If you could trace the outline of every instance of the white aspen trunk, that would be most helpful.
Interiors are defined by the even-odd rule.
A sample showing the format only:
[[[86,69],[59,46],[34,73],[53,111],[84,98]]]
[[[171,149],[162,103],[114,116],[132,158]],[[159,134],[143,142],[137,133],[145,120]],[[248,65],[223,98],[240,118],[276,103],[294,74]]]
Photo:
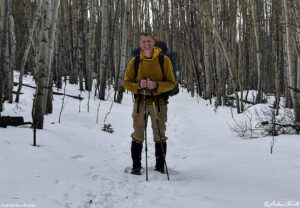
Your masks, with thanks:
[[[292,56],[290,55],[294,54],[293,51],[293,46],[291,34],[291,30],[289,24],[290,7],[289,2],[286,1],[288,0],[283,0],[284,6],[285,27],[286,31],[286,40],[287,54],[288,74],[288,81],[289,87],[294,88],[290,89],[293,104],[295,116],[295,120],[296,122],[300,122],[300,105],[297,98],[297,94],[294,90],[292,90],[297,88],[297,84],[296,79],[297,72],[294,63],[293,65]]]
[[[222,80],[222,65],[221,50],[217,43],[216,52],[216,69],[217,73],[216,78],[217,76],[216,83],[217,87],[216,92],[216,101],[215,106],[219,106],[222,105]]]
[[[157,3],[158,7],[157,8],[157,18],[158,22],[157,20],[158,25],[157,23],[158,36],[160,40],[163,40],[164,37],[163,36],[164,31],[163,30],[163,21],[164,13],[162,0],[158,0]]]
[[[11,50],[10,65],[11,71],[16,70],[16,41],[15,28],[14,19],[12,15],[9,16],[10,20],[10,32],[11,46]]]
[[[297,56],[297,89],[300,89],[300,21],[294,21],[297,23],[296,38],[295,49]],[[300,5],[299,3],[297,8],[296,6],[296,20],[299,20],[300,18]],[[300,104],[300,93],[297,93],[297,95],[299,106]]]
[[[275,59],[274,61],[275,63],[274,62],[275,72],[275,85],[276,97],[275,101],[276,107],[275,105],[276,109],[276,115],[280,114],[279,113],[280,103],[280,70],[278,64],[278,58],[279,58],[277,54],[276,50],[274,47],[273,51],[273,55]],[[275,46],[277,44],[275,40],[274,41],[273,45]],[[278,44],[276,47],[279,47]]]
[[[101,53],[100,72],[100,83],[99,98],[100,100],[104,100],[105,99],[106,79],[106,69],[108,65],[108,58],[107,60],[108,52],[108,13],[107,15],[108,9],[107,11],[108,5],[108,0],[103,0],[101,3],[102,19],[102,23],[101,42]]]
[[[154,0],[150,0],[151,9],[152,23],[152,28],[156,28],[157,24],[156,9],[154,2]]]
[[[150,4],[149,0],[148,0],[146,1],[145,2],[145,25],[146,31],[151,31],[151,26],[150,22],[151,18],[150,13]]]
[[[204,56],[205,74],[205,80],[204,99],[209,99],[211,98],[212,90],[212,78],[211,69],[212,67],[210,61],[211,44],[212,42],[211,37],[212,33],[208,25],[208,21],[204,21],[205,27],[206,25],[206,30],[205,30],[203,35],[204,37]],[[210,13],[210,2],[209,2],[203,7],[205,7],[206,13]]]
[[[37,34],[34,38],[34,39],[32,43],[32,47],[34,48],[34,52],[33,56],[34,56],[33,58],[34,62],[33,71],[32,69],[35,78],[37,79],[38,69],[38,64],[40,45],[40,31],[39,31],[35,33],[37,33]],[[41,12],[41,17],[39,18],[42,18],[42,14]],[[41,26],[39,28],[41,31]]]
[[[139,42],[139,36],[136,34],[140,32],[140,28],[138,14],[139,2],[141,1],[137,0],[133,0],[132,5],[133,9],[132,24],[132,30],[133,40],[133,44],[135,44]]]
[[[139,18],[138,19],[140,31],[144,31],[145,30],[144,25],[145,27],[144,23],[145,15],[143,8],[144,4],[145,1],[139,1],[138,8],[138,14]]]
[[[56,31],[58,19],[58,12],[60,5],[60,0],[55,0],[52,8],[51,15],[50,35],[49,41],[48,60],[48,68],[47,83],[48,90],[46,90],[45,97],[45,104],[44,102],[45,108],[45,113],[52,113],[52,82],[53,76],[52,69],[52,65],[54,53],[54,47],[55,43]]]
[[[7,40],[5,54],[5,68],[7,76],[6,76],[4,92],[4,100],[8,100],[12,99],[12,91],[10,94],[10,89],[12,84],[11,75],[12,69],[10,67],[10,50],[9,52],[10,44],[9,36],[10,32],[10,22],[8,25],[7,38]],[[8,21],[10,21],[9,18],[10,15],[8,15]],[[12,103],[12,102],[13,101],[9,102]]]
[[[115,28],[116,31],[115,32],[116,35],[114,37],[114,61],[115,71],[114,90],[115,90],[114,97],[114,101],[117,102],[118,102],[117,100],[119,84],[119,78],[120,74],[121,52],[122,31],[123,23],[123,18],[125,10],[125,3],[126,2],[122,1],[117,3],[121,4],[119,5],[119,9],[118,11],[120,15],[119,18],[120,23],[118,27]],[[131,52],[132,51],[127,52],[129,55]],[[130,6],[130,1],[129,4]]]
[[[116,33],[114,41],[114,65],[116,72],[116,76],[115,83],[116,85],[118,81],[119,71],[120,71],[119,67],[120,59],[120,49],[121,51],[120,42],[121,36],[119,27],[116,28]],[[115,90],[117,90],[117,84],[116,86]]]
[[[68,0],[68,7],[69,25],[68,31],[69,33],[69,43],[68,45],[69,49],[69,53],[70,59],[69,57],[70,65],[71,70],[70,68],[71,73],[70,74],[70,78],[69,83],[72,84],[77,84],[78,82],[78,70],[76,70],[77,63],[76,65],[75,61],[75,57],[74,40],[74,34],[73,36],[75,29],[74,31],[73,20],[73,13],[72,11],[73,5],[71,0]]]
[[[163,6],[163,11],[164,11],[163,15],[164,19],[163,28],[163,41],[165,41],[165,42],[169,48],[170,44],[170,37],[168,37],[169,35],[169,30],[170,32],[169,25],[169,1],[167,0],[165,0]]]
[[[287,31],[284,24],[285,24],[285,16],[283,12],[283,15],[281,25],[284,25],[283,28],[281,36],[282,36],[282,53],[284,54],[283,57],[283,63],[284,77],[284,81],[285,99],[285,108],[292,108],[293,106],[290,89],[288,87],[290,86],[289,81],[289,72],[288,67],[287,52],[287,38],[286,31]],[[282,4],[283,6],[283,1]],[[284,7],[283,8],[284,10]]]
[[[216,107],[222,105],[222,90],[221,92],[222,86],[222,65],[221,50],[218,42],[216,39],[215,35],[214,37],[216,56],[216,94],[216,98],[215,105]],[[215,0],[213,3],[214,13],[215,22],[220,22],[220,17],[218,16],[217,1]],[[220,25],[215,25],[218,26]],[[217,23],[219,24],[221,23]]]
[[[23,55],[22,58],[20,69],[19,83],[15,100],[15,102],[19,102],[20,93],[22,88],[23,82],[24,69],[28,58],[29,51],[32,45],[34,31],[35,31],[37,24],[41,17],[41,9],[43,1],[44,0],[39,0],[38,2],[37,9],[31,28],[30,28],[28,37],[27,41],[25,45],[25,50]]]
[[[132,11],[130,16],[129,17],[128,29],[129,28],[128,34],[129,32],[128,36],[130,37],[128,43],[128,52],[129,54],[129,50],[131,54],[131,49],[136,48],[134,47],[139,47],[138,42],[139,44],[139,35],[141,34],[135,35],[133,34],[136,34],[136,29],[133,25],[134,19]],[[130,1],[130,8],[132,8],[133,2],[134,1]],[[121,39],[120,40],[121,42]],[[121,57],[121,54],[120,55]]]
[[[231,59],[232,67],[234,67],[234,74],[232,78],[236,84],[237,85],[233,88],[234,92],[237,92],[239,89],[239,82],[238,78],[239,74],[238,73],[237,64],[236,64],[238,61],[236,55],[236,50],[237,43],[236,45],[237,37],[237,0],[232,0],[230,5],[229,6],[230,9],[232,9],[231,15],[232,17],[230,23],[230,30],[231,32],[229,33],[231,38],[230,44],[231,56],[230,55]],[[236,104],[237,112],[241,113],[240,106],[240,100],[238,99],[236,99]]]
[[[191,64],[190,62],[188,63],[187,61],[188,67],[188,68],[189,83],[191,84],[189,84],[190,88],[191,96],[194,97],[195,95],[195,86],[193,76],[194,78],[196,73],[194,73],[195,69],[195,66],[193,60]],[[188,46],[186,50],[188,52],[185,54],[189,55],[186,57],[192,57],[192,51],[190,43],[189,45],[190,41],[187,40],[188,43],[186,43]]]
[[[9,47],[10,45],[10,52],[8,48],[7,49],[7,63],[9,72],[8,83],[7,81],[8,97],[9,103],[12,103],[13,101],[13,86],[14,71],[16,68],[16,42],[15,29],[14,19],[10,11],[9,18],[9,43],[10,41]],[[9,10],[11,10],[11,7],[9,7]]]
[[[189,52],[188,47],[183,47],[184,53],[188,55],[184,57],[183,64],[185,72],[184,75],[185,73],[186,87],[188,92],[191,92],[192,90],[192,86],[194,85],[192,77],[192,70],[190,62],[188,62],[188,57],[190,57],[190,53]],[[185,40],[185,45],[189,44],[188,43],[188,40]],[[192,95],[193,97],[193,94]]]
[[[211,80],[210,76],[210,72],[209,67],[210,67],[209,58],[210,45],[209,43],[210,39],[208,34],[206,33],[208,32],[204,32],[203,37],[204,35],[204,56],[205,74],[205,80],[206,80],[204,92],[204,98],[208,100],[211,94],[211,84],[210,80]]]
[[[58,19],[58,12],[60,5],[60,0],[54,0],[54,2],[51,14],[51,23],[50,30],[49,47],[49,53],[48,58],[49,56],[48,67],[48,74],[49,76],[50,75],[52,62],[53,60],[54,50],[54,46],[56,34],[56,31]],[[49,78],[47,81],[49,82]]]
[[[95,12],[96,5],[95,4],[95,0],[90,0],[90,12],[89,31],[89,45],[88,58],[87,77],[87,81],[86,79],[87,85],[87,90],[91,92],[93,80],[94,62],[95,44],[95,33],[96,29]]]
[[[6,80],[8,77],[8,70],[6,66],[6,54],[8,38],[8,18],[9,8],[8,10],[9,5],[9,1],[8,0],[4,0],[3,3],[2,8],[3,6],[3,11],[2,13],[4,17],[3,16],[2,22],[3,26],[2,29],[1,45],[0,64],[0,112],[4,111],[3,110],[3,104],[5,84]],[[1,21],[0,23],[1,25]]]
[[[197,95],[198,93],[199,95],[200,88],[199,77],[197,77],[195,76],[198,76],[197,69],[196,63],[198,63],[197,61],[193,60],[190,61],[193,63],[189,64],[190,71],[191,85],[191,91],[193,95],[191,96],[194,96],[195,89],[194,84],[194,80],[191,78],[194,77],[196,77]],[[191,54],[194,53],[193,48],[190,41],[187,40],[187,41],[186,45],[188,46],[187,49],[187,55],[193,59],[198,59],[194,56],[197,54]]]
[[[122,102],[123,95],[124,89],[124,77],[126,68],[127,56],[126,57],[127,53],[128,33],[128,21],[130,12],[129,7],[130,5],[128,0],[127,0],[125,4],[125,11],[122,20],[123,24],[122,31],[121,53],[120,71],[118,83],[118,91],[117,102],[120,103]]]
[[[47,92],[47,79],[49,74],[48,70],[49,70],[48,64],[49,60],[49,39],[50,25],[51,9],[51,5],[52,1],[50,0],[44,0],[43,3],[43,12],[42,25],[40,33],[40,45],[38,63],[37,70],[38,68],[37,77],[37,91],[35,107],[34,112],[34,123],[35,127],[39,129],[43,129],[43,125],[45,112],[45,104]]]
[[[171,13],[170,12],[171,18],[170,16],[171,27],[169,33],[169,48],[172,50],[174,47],[175,46],[174,41],[175,33],[174,35],[175,29],[175,22],[177,18],[176,17],[175,6],[176,8],[175,1],[173,0],[171,0],[171,9],[170,7]]]
[[[238,66],[237,68],[238,72],[237,77],[238,75],[238,79],[241,95],[241,102],[240,106],[241,108],[241,112],[245,111],[244,110],[243,92],[244,90],[244,71],[242,61],[242,39],[243,41],[242,32],[242,26],[241,17],[239,17],[239,36],[238,49],[239,53],[238,60]]]
[[[86,14],[85,9],[86,11],[86,1],[82,0],[80,0],[79,19],[78,18],[79,24],[79,35],[78,39],[80,44],[78,46],[79,63],[80,77],[80,90],[83,91],[84,89],[84,84],[86,89],[87,88],[87,84],[86,82],[84,83],[82,82],[86,81],[86,70],[87,66],[86,59],[86,40],[85,36],[86,32],[85,22]]]
[[[54,52],[55,63],[53,72],[55,75],[55,81],[57,89],[62,89],[62,74],[64,74],[67,72],[63,72],[63,66],[67,64],[61,56],[62,53],[66,54],[70,54],[69,53],[68,51],[63,49],[63,31],[62,29],[64,24],[66,27],[67,20],[66,16],[67,12],[63,13],[64,12],[60,13],[61,20],[59,24],[61,26],[57,27],[56,33],[58,34],[59,38],[56,38],[55,43],[55,54]],[[61,12],[62,11],[66,9],[65,3],[64,5],[62,1],[61,4],[61,8],[62,8]]]
[[[296,45],[297,49],[296,47],[297,53],[297,89],[300,89],[300,23],[297,28],[297,38],[298,40]],[[297,95],[299,104],[300,104],[300,94],[298,91]]]
[[[260,43],[259,26],[257,18],[257,9],[256,0],[253,0],[251,1],[252,15],[254,27],[254,31],[256,48],[256,52],[257,68],[257,78],[258,76],[257,83],[257,89],[258,93],[257,96],[256,103],[260,103],[262,100],[261,87],[262,89],[261,82],[261,64],[262,56],[259,41]]]
[[[78,22],[75,22],[75,28],[76,28],[74,32],[76,31],[76,34],[77,36],[74,35],[76,42],[77,40],[77,45],[76,56],[75,61],[76,59],[79,61],[76,61],[76,70],[78,70],[79,74],[79,87],[80,91],[82,91],[84,90],[83,83],[83,43],[83,28],[82,17],[80,16],[84,15],[82,13],[83,9],[81,9],[83,6],[83,0],[79,0],[76,5],[80,7],[76,8],[75,13],[76,16],[73,18]]]
[[[275,101],[276,115],[279,115],[280,101],[281,88],[280,85],[280,51],[279,53],[281,46],[280,48],[279,35],[279,23],[280,25],[279,18],[280,14],[279,13],[279,9],[280,2],[274,2],[274,8],[275,8],[273,12],[273,23],[274,31],[272,31],[273,35],[272,36],[272,44],[273,46],[272,55],[274,59],[275,75]]]
[[[189,41],[191,56],[193,60],[193,64],[192,64],[194,69],[193,71],[195,83],[196,85],[196,91],[197,95],[201,96],[202,95],[201,80],[201,72],[202,68],[201,59],[201,50],[200,50],[202,45],[201,41],[198,35],[199,30],[193,26],[195,25],[198,20],[196,13],[192,10],[191,11],[191,15],[193,18],[192,26],[191,31],[191,37]],[[194,42],[192,41],[194,38]],[[213,52],[213,50],[210,51]]]
[[[2,22],[3,24],[4,13],[5,9],[4,11],[4,5],[5,1],[1,0],[0,3],[0,31],[4,30],[3,29],[3,25]]]

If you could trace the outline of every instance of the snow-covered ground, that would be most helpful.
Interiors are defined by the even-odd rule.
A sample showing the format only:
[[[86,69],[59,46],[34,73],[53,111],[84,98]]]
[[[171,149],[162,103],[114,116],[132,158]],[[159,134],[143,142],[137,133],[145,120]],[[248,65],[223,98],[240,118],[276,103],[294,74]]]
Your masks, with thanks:
[[[98,124],[96,123],[99,100],[90,98],[90,112],[87,112],[88,94],[83,91],[84,100],[80,102],[72,98],[66,97],[65,104],[60,123],[58,123],[62,97],[55,94],[53,114],[45,116],[44,129],[37,131],[37,142],[39,147],[32,147],[33,130],[28,126],[0,128],[0,207],[74,208],[194,208],[242,208],[279,207],[300,207],[300,140],[299,135],[276,137],[274,153],[270,155],[270,137],[255,139],[240,139],[228,127],[232,123],[231,110],[226,107],[220,107],[217,111],[206,101],[192,97],[184,91],[170,99],[167,128],[168,142],[167,162],[170,174],[170,181],[162,174],[153,171],[155,160],[151,129],[149,124],[148,143],[149,182],[145,181],[145,175],[139,176],[124,173],[124,169],[131,165],[130,151],[132,124],[131,116],[132,108],[132,96],[126,93],[122,105],[114,103],[106,122],[111,124],[115,132],[110,134],[101,130],[104,118],[112,104],[110,100],[100,103]],[[1,115],[24,116],[26,121],[31,121],[31,112],[34,89],[24,87],[19,105],[5,103],[5,110]],[[67,93],[74,95],[80,94],[76,86],[67,86]],[[26,76],[25,83],[33,84],[31,78]],[[145,156],[143,151],[143,165]],[[238,117],[235,112],[233,117]]]

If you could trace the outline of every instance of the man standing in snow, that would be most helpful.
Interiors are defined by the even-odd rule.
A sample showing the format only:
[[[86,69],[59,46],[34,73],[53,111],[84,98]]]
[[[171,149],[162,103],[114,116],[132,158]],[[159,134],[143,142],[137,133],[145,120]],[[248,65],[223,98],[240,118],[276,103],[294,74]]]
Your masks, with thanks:
[[[155,41],[150,33],[141,33],[139,45],[141,49],[139,56],[134,57],[129,63],[125,73],[124,84],[125,89],[134,93],[135,101],[132,115],[134,132],[131,135],[132,139],[131,152],[133,163],[131,174],[141,175],[141,155],[144,138],[145,125],[144,110],[140,105],[144,103],[144,91],[146,94],[146,119],[147,121],[149,114],[151,118],[155,146],[155,151],[156,161],[155,170],[164,173],[164,160],[163,153],[166,154],[167,146],[166,142],[167,138],[165,135],[167,116],[167,106],[168,102],[161,94],[174,88],[176,83],[174,78],[172,64],[170,60],[167,56],[163,56],[163,70],[161,67],[159,61],[159,54],[161,53],[161,49],[155,46]],[[160,143],[159,132],[156,123],[154,111],[156,109],[157,111],[158,120],[161,136],[162,146]],[[154,110],[152,102],[155,102],[156,107]],[[137,58],[138,62],[135,62]]]

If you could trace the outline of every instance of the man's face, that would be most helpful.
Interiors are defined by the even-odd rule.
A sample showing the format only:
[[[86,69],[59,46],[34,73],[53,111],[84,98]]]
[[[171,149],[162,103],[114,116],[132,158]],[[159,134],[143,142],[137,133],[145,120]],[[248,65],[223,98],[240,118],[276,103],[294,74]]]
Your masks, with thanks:
[[[139,44],[139,45],[144,52],[150,52],[152,50],[153,46],[155,43],[155,42],[150,35],[146,36],[141,36],[141,38]]]

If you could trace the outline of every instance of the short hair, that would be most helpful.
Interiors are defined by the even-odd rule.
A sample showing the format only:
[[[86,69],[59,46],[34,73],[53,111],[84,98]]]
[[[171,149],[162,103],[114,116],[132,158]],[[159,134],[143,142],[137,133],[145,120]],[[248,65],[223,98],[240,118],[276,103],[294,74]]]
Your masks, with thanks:
[[[151,36],[152,39],[154,40],[154,39],[153,35],[149,32],[143,32],[140,34],[140,38],[142,36]]]

